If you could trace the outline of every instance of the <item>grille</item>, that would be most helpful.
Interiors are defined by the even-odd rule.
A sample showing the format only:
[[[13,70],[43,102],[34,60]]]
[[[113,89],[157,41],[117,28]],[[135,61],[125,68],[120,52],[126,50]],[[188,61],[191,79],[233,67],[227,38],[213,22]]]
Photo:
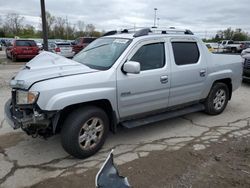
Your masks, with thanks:
[[[245,59],[244,66],[244,68],[250,69],[250,59]]]

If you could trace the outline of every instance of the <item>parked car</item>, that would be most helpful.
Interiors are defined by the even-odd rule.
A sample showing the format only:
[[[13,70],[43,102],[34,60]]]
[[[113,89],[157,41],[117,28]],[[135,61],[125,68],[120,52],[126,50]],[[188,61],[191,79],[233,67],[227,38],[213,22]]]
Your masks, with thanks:
[[[52,42],[48,44],[48,49],[49,51],[57,54],[68,58],[72,58],[75,54],[75,53],[72,48],[71,44],[67,42]]]
[[[6,49],[6,56],[7,58],[11,58],[13,62],[17,61],[19,59],[31,59],[37,55],[38,55],[39,51],[39,49],[34,40],[18,39],[8,43]]]
[[[250,41],[245,41],[247,42],[242,42],[241,44],[242,50],[244,50],[248,48],[250,48]]]
[[[131,128],[202,110],[213,116],[223,112],[232,96],[232,92],[241,86],[242,78],[242,58],[238,56],[226,55],[209,53],[204,43],[189,30],[184,30],[182,35],[179,30],[164,30],[160,31],[147,28],[133,33],[127,33],[107,35],[96,40],[79,53],[71,60],[49,52],[43,52],[27,64],[10,82],[12,89],[11,99],[6,102],[5,109],[6,119],[14,129],[22,128],[28,135],[48,137],[60,133],[63,148],[70,154],[78,158],[86,158],[97,152],[103,145],[109,130],[116,132],[118,125]]]
[[[227,52],[234,53],[238,53],[242,52],[243,49],[241,44],[240,43],[236,43],[232,40],[224,40],[219,43],[219,48],[220,48]]]
[[[241,54],[241,55],[244,59],[243,68],[243,79],[244,81],[248,81],[249,83],[250,79],[250,48],[246,48],[248,49],[243,50]]]
[[[73,43],[72,41],[73,50],[75,53],[76,54],[79,52],[92,42],[97,38],[93,37],[79,37],[81,38],[77,38]]]
[[[41,42],[37,41],[36,42],[35,40],[36,44],[40,50],[43,50],[43,44]]]

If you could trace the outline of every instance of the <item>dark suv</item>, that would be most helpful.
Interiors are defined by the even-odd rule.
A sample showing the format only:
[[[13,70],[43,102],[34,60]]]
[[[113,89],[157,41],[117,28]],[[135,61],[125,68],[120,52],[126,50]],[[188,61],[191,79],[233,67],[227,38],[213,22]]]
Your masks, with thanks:
[[[250,81],[250,55],[247,59],[246,57],[244,63],[243,68],[243,80],[246,81]]]
[[[72,43],[73,50],[75,53],[76,54],[86,47],[86,46],[97,38],[93,37],[81,37],[79,38],[78,38],[73,42]]]
[[[248,49],[243,50],[241,54],[244,59],[243,68],[243,80],[246,81],[250,81],[250,48],[246,48]]]
[[[19,40],[13,40],[12,42],[8,43],[6,50],[6,56],[7,58],[11,58],[13,62],[18,60],[19,59],[31,59],[37,55],[38,55],[39,51],[39,49],[37,45],[34,40],[23,40],[17,39]]]

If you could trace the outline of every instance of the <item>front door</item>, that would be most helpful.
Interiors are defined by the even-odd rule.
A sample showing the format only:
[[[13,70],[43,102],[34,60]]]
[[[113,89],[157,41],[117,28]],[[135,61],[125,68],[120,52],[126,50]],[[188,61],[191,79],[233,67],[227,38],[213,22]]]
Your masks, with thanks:
[[[165,108],[168,106],[168,101],[170,85],[169,69],[166,52],[165,43],[162,41],[154,41],[141,42],[133,51],[127,60],[135,61],[139,62],[141,66],[141,72],[138,74],[128,74],[124,73],[119,68],[117,71],[117,93],[119,114],[121,118],[131,117],[132,116],[151,112],[157,110]]]

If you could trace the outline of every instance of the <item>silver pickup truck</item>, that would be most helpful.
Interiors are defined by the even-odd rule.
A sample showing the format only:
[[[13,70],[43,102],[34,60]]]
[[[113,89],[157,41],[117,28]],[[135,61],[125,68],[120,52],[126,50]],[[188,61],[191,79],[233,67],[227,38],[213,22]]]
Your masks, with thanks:
[[[14,129],[21,128],[29,135],[47,137],[60,133],[63,148],[70,154],[78,158],[83,158],[93,155],[102,147],[109,131],[116,132],[118,125],[131,128],[198,111],[204,111],[208,114],[215,115],[219,114],[224,110],[234,91],[241,85],[242,77],[242,60],[240,56],[212,54],[208,50],[204,43],[189,30],[153,30],[148,28],[131,33],[127,29],[120,33],[113,31],[98,39],[93,42],[71,60],[49,52],[43,52],[25,65],[10,82],[12,89],[11,99],[6,103],[5,108],[6,119]]]

